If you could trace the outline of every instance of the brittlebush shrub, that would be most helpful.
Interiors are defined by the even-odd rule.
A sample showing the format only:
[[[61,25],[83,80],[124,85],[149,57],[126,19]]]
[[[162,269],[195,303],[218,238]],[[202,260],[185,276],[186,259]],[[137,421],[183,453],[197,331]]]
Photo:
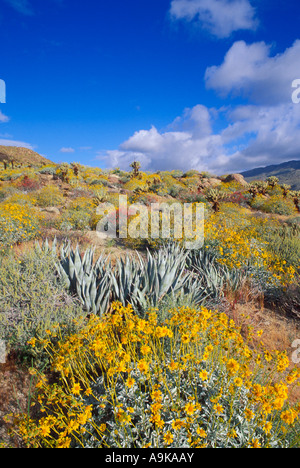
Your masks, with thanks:
[[[14,418],[15,429],[26,447],[61,448],[139,448],[188,447],[195,448],[290,447],[299,445],[299,433],[296,426],[300,409],[300,405],[293,407],[289,405],[288,389],[300,378],[299,369],[286,370],[290,364],[286,354],[275,351],[271,353],[263,349],[254,352],[243,339],[239,331],[226,315],[203,308],[180,307],[170,310],[164,321],[160,321],[159,310],[150,310],[145,318],[140,318],[134,314],[131,306],[125,308],[115,302],[112,313],[102,318],[92,316],[84,328],[69,339],[60,341],[55,348],[48,340],[44,343],[57,377],[53,385],[46,376],[32,369],[31,373],[37,377],[36,396],[41,411],[36,419],[23,413]]]
[[[59,221],[60,224],[59,227],[62,230],[89,230],[93,220],[96,210],[96,201],[90,198],[79,197],[69,202],[67,209],[63,211],[62,215]]]
[[[64,198],[61,192],[58,187],[49,185],[50,186],[46,186],[34,194],[34,195],[36,199],[36,205],[42,207],[49,207],[58,206],[64,203]]]
[[[3,202],[5,203],[0,204],[0,251],[14,244],[34,239],[40,234],[39,228],[42,217],[34,208],[24,204],[20,205],[16,203]]]
[[[266,233],[270,228],[271,221],[267,219],[255,217],[249,210],[232,203],[222,203],[220,212],[212,214],[209,219],[205,222],[205,248],[212,251],[217,257],[218,262],[225,265],[231,269],[242,269],[249,272],[253,278],[261,284],[265,283],[276,286],[290,284],[295,281],[296,269],[297,265],[288,264],[279,252],[275,252],[272,248],[272,242],[266,239]]]
[[[56,274],[54,257],[49,254],[32,249],[23,254],[18,256],[12,252],[0,260],[0,339],[6,343],[7,350],[17,351],[20,356],[33,359],[35,363],[43,364],[47,356],[38,345],[34,346],[27,345],[30,339],[32,343],[48,337],[50,332],[56,330],[60,325],[62,336],[73,333],[77,329],[72,319],[84,322],[85,314],[77,301],[67,294],[63,284],[58,281]]]
[[[251,207],[257,210],[263,211],[263,212],[276,214],[281,215],[290,216],[297,213],[293,201],[289,198],[283,198],[281,194],[276,194],[269,197],[265,197],[261,195],[256,196],[251,203]]]

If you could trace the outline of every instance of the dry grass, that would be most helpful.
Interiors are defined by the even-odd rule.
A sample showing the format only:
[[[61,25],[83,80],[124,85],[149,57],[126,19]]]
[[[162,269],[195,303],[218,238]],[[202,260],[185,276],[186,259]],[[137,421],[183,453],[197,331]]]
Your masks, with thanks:
[[[5,416],[12,413],[14,414],[19,412],[20,410],[26,412],[28,403],[28,396],[30,392],[30,376],[26,368],[17,364],[16,355],[10,355],[5,364],[0,364],[0,448],[2,443],[5,447],[20,448],[20,441],[9,433],[8,426],[4,419]]]

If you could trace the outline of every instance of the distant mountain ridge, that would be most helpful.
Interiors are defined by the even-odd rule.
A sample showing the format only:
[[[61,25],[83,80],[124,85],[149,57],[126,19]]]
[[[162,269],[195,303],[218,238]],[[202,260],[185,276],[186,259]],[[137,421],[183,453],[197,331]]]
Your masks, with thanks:
[[[13,161],[16,164],[39,166],[41,165],[52,164],[51,160],[47,159],[30,149],[21,147],[5,146],[0,146],[0,162],[3,162],[5,160],[11,162]]]
[[[241,172],[241,173],[248,183],[255,180],[264,180],[270,176],[277,176],[281,184],[285,183],[291,185],[293,190],[300,190],[300,160],[293,160],[276,165],[271,165],[269,166],[256,168],[248,171]]]

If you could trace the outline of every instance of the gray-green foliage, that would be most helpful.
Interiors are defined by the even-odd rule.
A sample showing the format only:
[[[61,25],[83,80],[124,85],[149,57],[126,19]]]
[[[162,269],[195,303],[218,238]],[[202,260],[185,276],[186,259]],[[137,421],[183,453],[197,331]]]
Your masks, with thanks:
[[[22,352],[31,353],[35,356],[37,350],[29,347],[26,343],[32,338],[38,338],[43,339],[47,338],[47,330],[53,331],[57,325],[62,325],[62,334],[74,331],[76,327],[74,320],[78,318],[78,325],[86,319],[79,303],[67,294],[63,285],[57,279],[54,264],[54,259],[49,250],[39,251],[35,249],[20,256],[10,254],[0,259],[0,338],[6,342],[9,348],[17,349]]]
[[[211,292],[207,285],[208,281],[199,281],[199,274],[187,270],[187,261],[188,251],[184,250],[174,243],[163,247],[153,254],[149,250],[145,259],[139,256],[136,260],[128,256],[117,260],[113,269],[109,260],[101,257],[94,264],[93,249],[88,249],[82,256],[77,245],[75,251],[69,244],[62,247],[60,253],[59,260],[56,264],[58,273],[68,289],[79,297],[85,310],[102,316],[108,309],[109,305],[112,301],[119,301],[124,305],[131,303],[137,311],[142,311],[151,306],[156,307],[165,296],[176,297],[186,295],[195,303],[201,303],[207,298],[211,296]]]
[[[109,304],[110,295],[112,283],[111,270],[111,265],[102,256],[94,263],[94,250],[89,248],[81,258],[78,245],[74,251],[69,244],[62,246],[60,254],[60,261],[56,263],[57,272],[67,288],[72,292],[77,294],[80,299],[82,304],[87,312],[93,313],[101,315],[106,312]]]
[[[117,260],[113,268],[109,259],[102,256],[94,263],[94,250],[90,248],[82,255],[79,250],[78,245],[74,250],[69,243],[62,246],[56,266],[58,274],[68,289],[79,297],[83,307],[88,313],[93,313],[101,316],[108,311],[109,305],[114,301],[120,301],[124,306],[130,303],[138,313],[144,311],[149,307],[155,307],[166,297],[180,300],[184,297],[192,303],[197,304],[202,304],[207,301],[217,303],[222,297],[225,286],[229,286],[233,290],[237,290],[245,279],[245,272],[238,270],[231,270],[218,262],[213,254],[202,250],[190,251],[184,249],[175,243],[168,244],[153,253],[147,251],[146,257],[141,257],[137,252],[137,258],[126,256]],[[54,244],[53,253],[58,249]],[[48,243],[43,248],[49,249]]]
[[[245,272],[235,269],[230,269],[225,265],[220,264],[217,260],[215,254],[205,250],[201,249],[199,250],[191,250],[188,255],[187,260],[187,267],[196,273],[201,284],[202,288],[210,299],[217,301],[222,297],[223,291],[225,286],[230,286],[231,290],[237,291],[245,279]]]

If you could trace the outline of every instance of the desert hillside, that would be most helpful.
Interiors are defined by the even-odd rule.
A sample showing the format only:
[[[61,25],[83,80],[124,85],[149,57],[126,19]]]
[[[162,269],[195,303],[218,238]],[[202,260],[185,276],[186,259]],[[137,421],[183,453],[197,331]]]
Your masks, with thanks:
[[[256,168],[248,171],[242,172],[242,174],[247,181],[250,182],[256,180],[261,180],[271,176],[275,176],[279,179],[280,183],[285,184],[291,185],[293,190],[300,190],[300,160],[291,161],[285,162],[281,164],[276,165],[272,165],[265,167]]]
[[[0,162],[6,161],[11,164],[24,166],[29,165],[36,166],[45,165],[51,163],[51,161],[43,157],[36,152],[30,149],[21,147],[5,146],[0,146]]]

